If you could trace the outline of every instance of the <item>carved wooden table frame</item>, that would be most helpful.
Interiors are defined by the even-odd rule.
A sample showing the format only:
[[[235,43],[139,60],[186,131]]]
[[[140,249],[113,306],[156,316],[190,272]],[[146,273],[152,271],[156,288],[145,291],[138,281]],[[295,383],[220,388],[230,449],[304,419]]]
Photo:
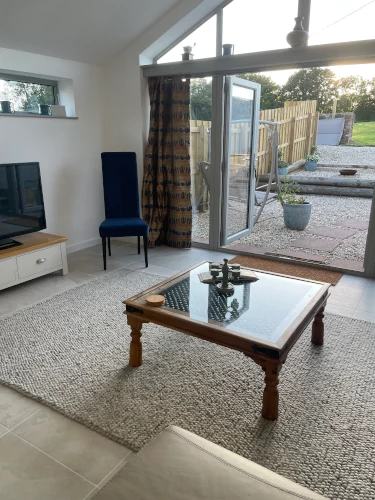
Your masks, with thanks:
[[[262,415],[265,419],[274,420],[278,418],[279,398],[279,373],[290,351],[309,324],[313,321],[311,341],[314,345],[322,346],[324,342],[324,309],[329,295],[328,291],[330,284],[297,278],[275,273],[270,273],[258,270],[264,273],[323,285],[320,290],[287,329],[276,343],[250,337],[237,333],[216,325],[204,323],[193,319],[186,315],[174,313],[172,309],[164,307],[153,307],[146,304],[144,297],[151,294],[155,289],[165,285],[179,277],[184,277],[193,269],[203,264],[202,262],[197,265],[164,281],[153,287],[123,302],[126,306],[127,323],[131,328],[131,336],[129,365],[134,368],[142,365],[142,324],[147,323],[153,323],[217,344],[242,352],[260,366],[265,373],[265,385],[263,399]]]

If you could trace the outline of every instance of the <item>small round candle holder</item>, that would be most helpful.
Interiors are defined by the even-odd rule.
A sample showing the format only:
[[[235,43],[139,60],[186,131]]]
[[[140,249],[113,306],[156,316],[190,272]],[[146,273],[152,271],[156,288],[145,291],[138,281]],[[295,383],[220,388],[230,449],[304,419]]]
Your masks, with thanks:
[[[233,269],[233,266],[232,268],[232,272],[231,270],[232,276],[232,277],[234,280],[238,280],[240,279],[241,271],[240,269]]]
[[[220,273],[220,269],[211,269],[211,274],[214,280],[218,279],[218,277]]]

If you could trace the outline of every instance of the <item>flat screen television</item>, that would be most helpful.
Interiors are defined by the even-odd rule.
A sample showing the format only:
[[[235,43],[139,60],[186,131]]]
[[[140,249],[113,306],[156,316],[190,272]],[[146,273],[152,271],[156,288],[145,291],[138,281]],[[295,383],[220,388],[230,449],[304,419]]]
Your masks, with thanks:
[[[15,246],[22,243],[12,239],[17,236],[42,230],[46,228],[46,224],[40,170],[39,163],[0,164],[0,249]]]

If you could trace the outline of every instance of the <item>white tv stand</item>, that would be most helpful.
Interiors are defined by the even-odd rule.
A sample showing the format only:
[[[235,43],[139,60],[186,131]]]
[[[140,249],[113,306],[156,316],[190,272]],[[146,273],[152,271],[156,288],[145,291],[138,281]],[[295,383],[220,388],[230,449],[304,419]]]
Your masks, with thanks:
[[[12,238],[17,241],[23,244],[21,245],[0,250],[0,290],[25,282],[56,271],[61,271],[62,275],[66,275],[68,271],[65,241],[67,241],[66,237],[39,232],[29,234]]]

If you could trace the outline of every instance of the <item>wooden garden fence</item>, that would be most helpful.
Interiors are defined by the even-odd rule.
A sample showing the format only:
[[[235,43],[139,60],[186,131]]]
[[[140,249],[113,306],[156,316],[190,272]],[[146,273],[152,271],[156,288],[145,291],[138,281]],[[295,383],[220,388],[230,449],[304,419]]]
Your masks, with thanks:
[[[284,159],[289,165],[304,158],[310,151],[311,145],[316,145],[317,128],[319,116],[316,110],[317,101],[313,100],[300,102],[290,101],[285,103],[283,108],[270,109],[261,111],[260,116],[260,120],[274,121],[278,123],[279,140],[279,149],[283,150]],[[267,132],[264,125],[260,125],[259,129],[258,152],[258,165],[262,167],[259,173],[266,174],[270,172],[270,153],[264,162],[259,160],[266,154]]]
[[[260,111],[260,120],[278,122],[279,142],[279,149],[283,150],[284,159],[289,165],[304,158],[309,152],[312,145],[316,144],[317,127],[319,116],[316,110],[317,102],[312,100],[299,102],[295,101],[285,102],[283,108],[264,110]],[[191,140],[190,151],[192,171],[192,185],[193,195],[201,193],[203,185],[202,175],[197,164],[201,161],[209,162],[211,155],[211,121],[190,120],[190,126]],[[232,125],[231,140],[231,177],[237,175],[240,170],[246,168],[246,162],[249,155],[248,147],[249,143],[250,123],[240,122]],[[271,160],[271,151],[267,151],[267,130],[264,125],[260,125],[259,130],[257,167],[260,174],[266,174],[270,172]]]

